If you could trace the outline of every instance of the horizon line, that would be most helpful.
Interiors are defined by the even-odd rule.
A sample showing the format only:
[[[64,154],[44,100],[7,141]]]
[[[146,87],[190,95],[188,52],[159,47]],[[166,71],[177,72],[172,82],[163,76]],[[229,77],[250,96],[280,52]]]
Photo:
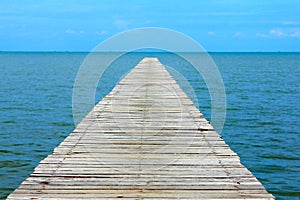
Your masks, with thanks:
[[[187,51],[179,52],[181,51],[176,52],[162,51],[129,51],[131,52],[123,51],[73,51],[65,50],[67,51],[60,50],[62,51],[50,50],[29,50],[31,51],[23,50],[18,51],[16,50],[0,50],[0,53],[300,53],[300,51],[205,51],[201,52],[191,51]]]

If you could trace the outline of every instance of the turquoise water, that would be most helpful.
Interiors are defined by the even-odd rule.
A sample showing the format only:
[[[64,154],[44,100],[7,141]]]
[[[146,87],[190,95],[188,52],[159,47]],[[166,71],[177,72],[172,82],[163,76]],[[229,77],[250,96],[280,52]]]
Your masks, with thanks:
[[[225,126],[221,134],[234,151],[238,153],[243,164],[261,181],[268,191],[275,195],[279,199],[300,199],[300,139],[299,135],[300,125],[300,107],[299,103],[300,91],[300,53],[212,53],[211,55],[221,72],[225,85],[227,97],[227,113]],[[0,182],[0,198],[3,199],[29,175],[40,160],[47,156],[74,128],[72,114],[72,90],[77,71],[87,54],[83,53],[15,53],[1,52],[0,57],[0,87]],[[210,98],[205,83],[185,61],[166,53],[135,53],[124,56],[112,64],[101,78],[99,87],[96,94],[96,101],[100,100],[104,94],[108,93],[119,79],[145,56],[157,56],[162,63],[172,67],[184,75],[192,86],[197,96],[200,109],[209,120],[210,118]]]

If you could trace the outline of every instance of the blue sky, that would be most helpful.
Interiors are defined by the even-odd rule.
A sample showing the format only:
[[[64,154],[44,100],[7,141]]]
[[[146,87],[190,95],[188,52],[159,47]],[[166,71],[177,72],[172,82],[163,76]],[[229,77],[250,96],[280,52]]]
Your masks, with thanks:
[[[177,30],[193,38],[208,51],[300,51],[300,0],[198,0],[143,0],[76,0],[43,0],[39,1],[21,0],[0,0],[0,51],[90,51],[102,41],[117,33],[127,30],[144,27],[162,27]]]

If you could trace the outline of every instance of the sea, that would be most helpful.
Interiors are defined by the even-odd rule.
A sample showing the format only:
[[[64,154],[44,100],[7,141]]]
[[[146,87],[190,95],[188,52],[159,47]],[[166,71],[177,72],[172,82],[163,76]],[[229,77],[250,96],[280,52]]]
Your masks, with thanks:
[[[300,199],[300,76],[300,53],[276,52],[210,52],[208,54],[217,67],[222,77],[226,94],[226,115],[224,127],[220,133],[228,145],[240,156],[242,164],[246,166],[259,180],[267,190],[279,199]],[[0,52],[0,199],[4,199],[10,193],[30,174],[40,161],[53,152],[53,150],[75,128],[72,110],[72,97],[74,84],[79,70],[89,54],[85,52]],[[118,82],[129,71],[144,57],[158,57],[161,63],[173,69],[184,77],[185,81],[178,80],[180,85],[187,81],[195,95],[192,101],[197,101],[197,105],[206,118],[210,121],[212,104],[210,93],[205,81],[189,62],[176,54],[168,52],[132,52],[123,55],[110,64],[102,75],[96,88],[95,103],[101,100]]]

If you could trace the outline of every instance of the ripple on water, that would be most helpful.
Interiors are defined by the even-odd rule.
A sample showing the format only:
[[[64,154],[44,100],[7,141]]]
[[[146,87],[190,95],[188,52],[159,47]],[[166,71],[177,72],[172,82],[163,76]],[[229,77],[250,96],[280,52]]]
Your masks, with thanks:
[[[300,70],[300,54],[290,53],[285,54],[259,53],[216,53],[212,56],[223,77],[227,95],[227,111],[226,122],[222,135],[231,148],[239,154],[243,163],[263,184],[267,189],[279,199],[299,199],[300,185],[299,181],[300,167],[299,128],[300,106],[299,79],[296,75]],[[82,53],[0,53],[0,62],[1,66],[0,115],[1,134],[0,143],[0,199],[4,198],[26,178],[33,170],[40,160],[47,156],[74,128],[72,116],[72,90],[77,71],[86,54]],[[133,54],[113,64],[115,66],[105,72],[106,76],[100,80],[101,84],[96,93],[96,101],[100,100],[113,86],[120,79],[116,75],[122,75],[126,72],[145,56],[158,56],[162,63],[174,68],[189,80],[198,98],[199,106],[205,117],[209,119],[211,103],[209,93],[205,83],[190,65],[183,60],[170,54],[148,54]]]

